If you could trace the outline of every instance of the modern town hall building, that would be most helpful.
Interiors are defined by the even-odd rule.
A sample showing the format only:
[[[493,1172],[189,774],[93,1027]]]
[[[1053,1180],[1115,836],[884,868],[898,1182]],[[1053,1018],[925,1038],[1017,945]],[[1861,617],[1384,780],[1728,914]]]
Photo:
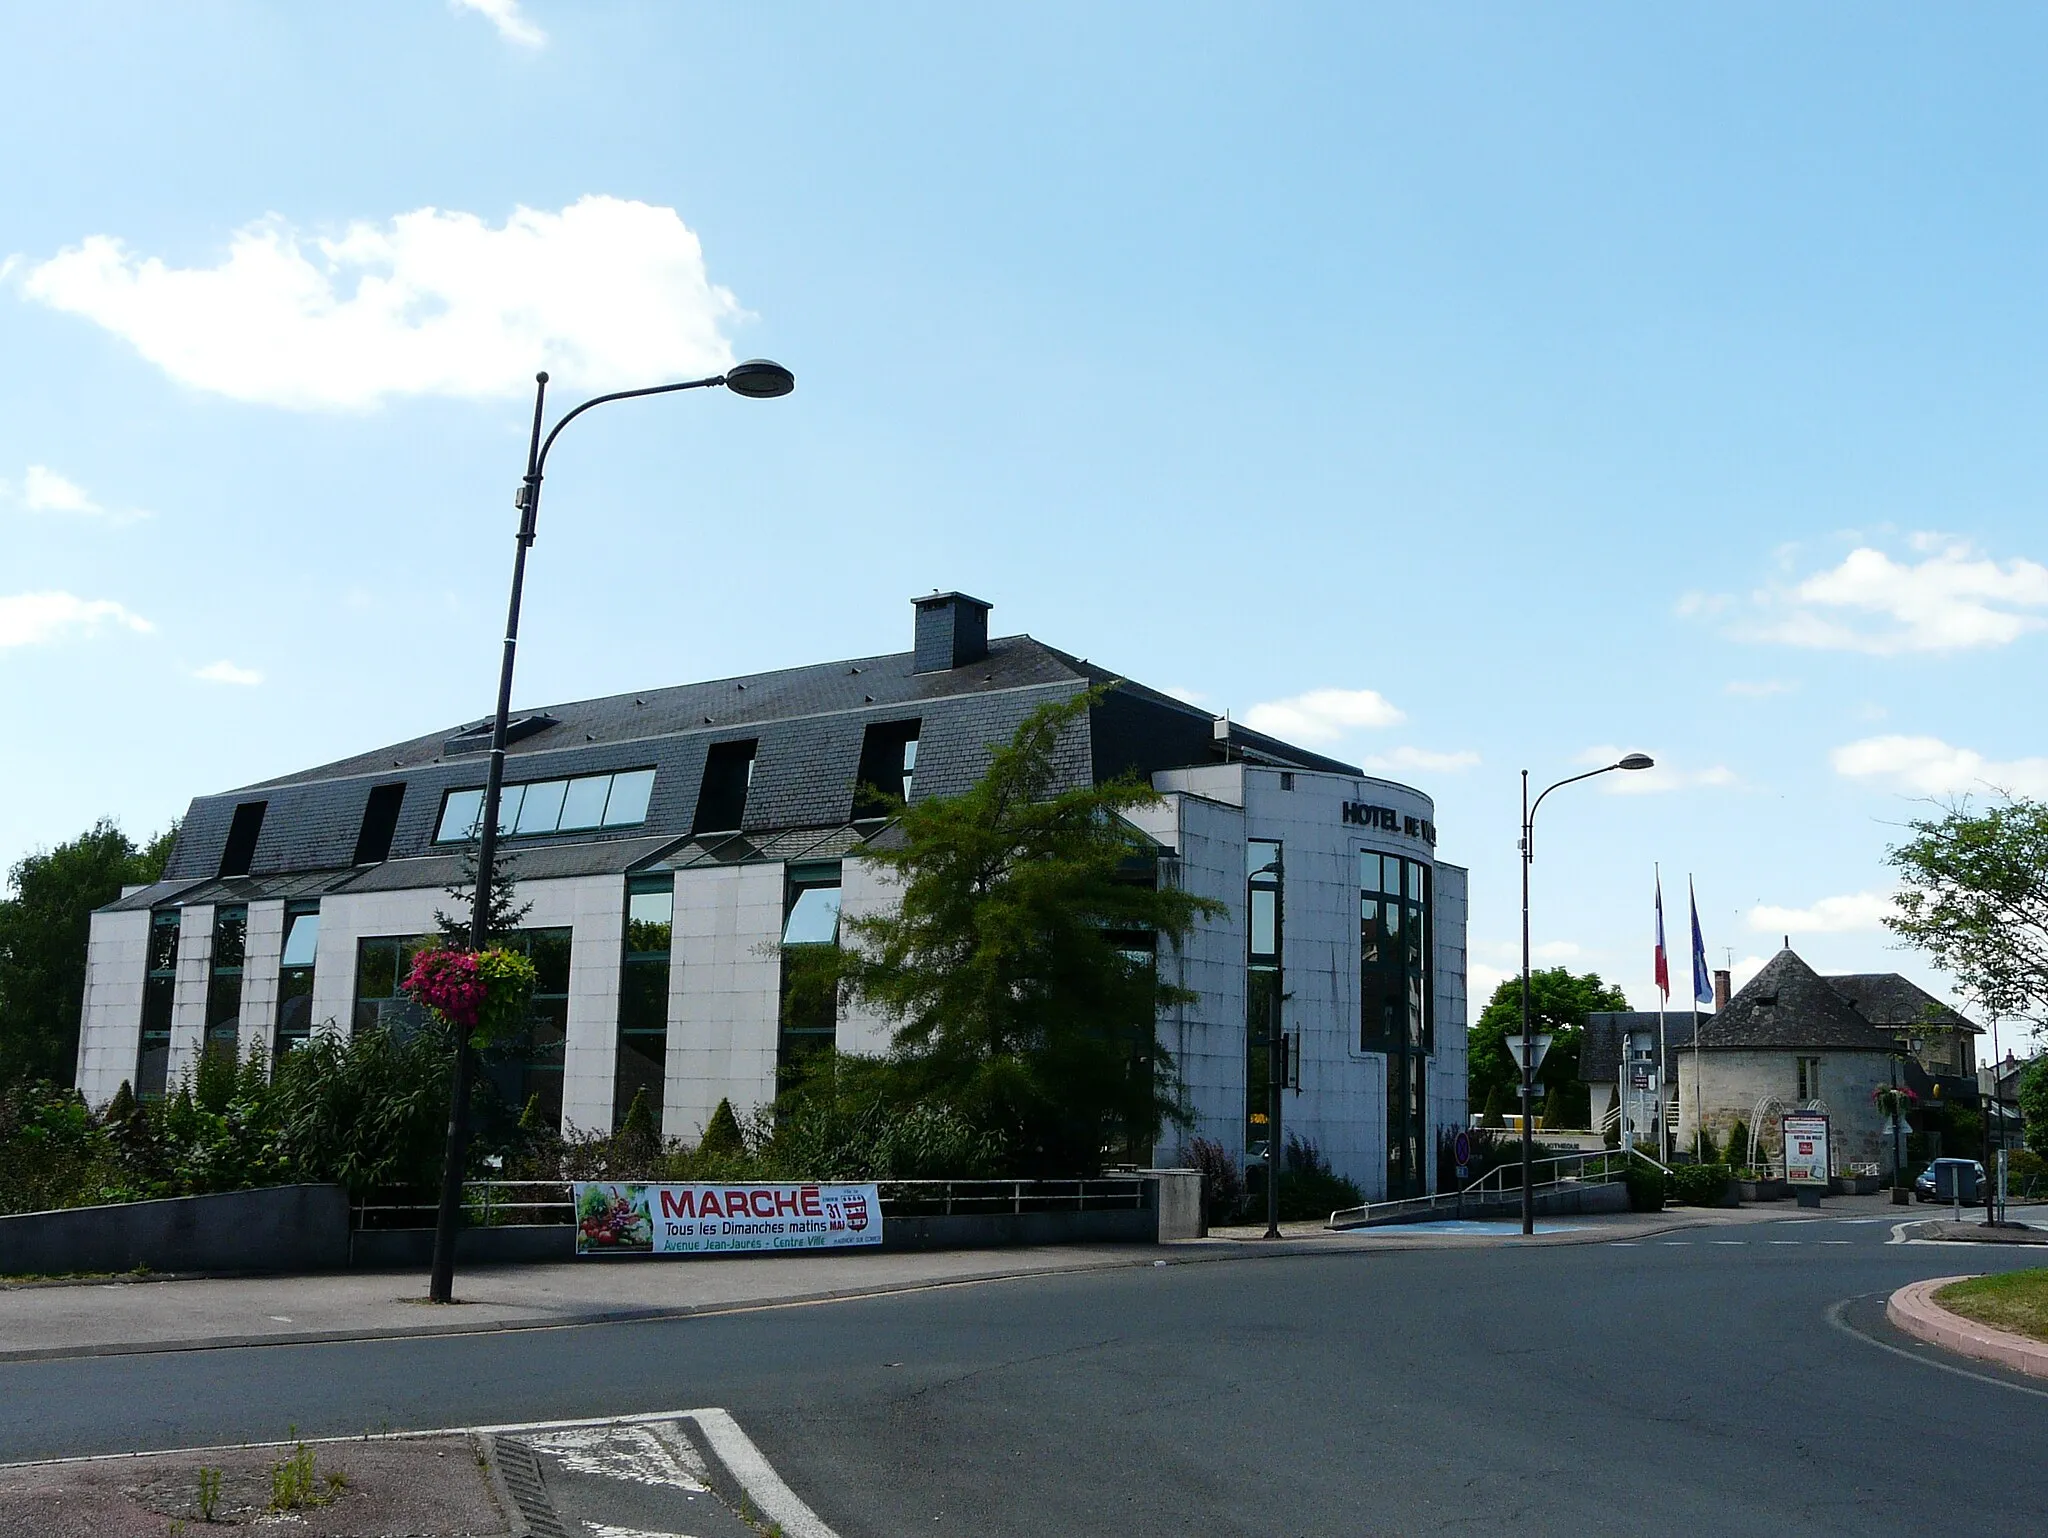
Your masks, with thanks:
[[[695,1137],[723,1097],[742,1113],[774,1099],[780,1069],[823,1041],[866,1053],[888,1048],[889,1024],[845,1006],[785,1010],[785,958],[794,947],[838,943],[841,919],[889,904],[890,888],[862,851],[888,832],[890,806],[969,787],[1027,713],[1116,676],[1027,636],[988,638],[988,604],[958,593],[916,599],[914,646],[904,652],[528,710],[512,719],[501,825],[526,948],[541,978],[530,1038],[487,1066],[501,1096],[587,1130],[612,1126],[643,1087],[672,1135]],[[1463,1126],[1466,1106],[1465,870],[1437,862],[1430,798],[1124,681],[1073,724],[1059,755],[1068,786],[1137,773],[1164,798],[1132,819],[1157,843],[1156,878],[1222,901],[1226,916],[1200,924],[1179,952],[1159,941],[1155,962],[1196,996],[1157,1021],[1201,1134],[1256,1160],[1266,1139],[1267,1030],[1275,1023],[1299,1041],[1298,1089],[1286,1089],[1283,1121],[1374,1197],[1417,1189],[1433,1175],[1436,1129]],[[349,1031],[406,1013],[398,982],[464,875],[462,853],[479,817],[490,729],[473,723],[190,804],[163,881],[127,894],[93,916],[77,1083],[97,1103],[129,1080],[145,1096],[173,1088],[205,1052],[286,1052],[314,1030]]]

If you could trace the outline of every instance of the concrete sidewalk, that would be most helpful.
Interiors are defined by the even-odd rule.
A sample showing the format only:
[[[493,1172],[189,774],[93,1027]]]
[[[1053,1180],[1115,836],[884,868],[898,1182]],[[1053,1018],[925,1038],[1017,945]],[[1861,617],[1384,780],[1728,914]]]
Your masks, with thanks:
[[[1138,1246],[1102,1245],[920,1253],[828,1252],[788,1255],[589,1259],[549,1264],[478,1267],[457,1275],[457,1303],[442,1309],[426,1303],[423,1272],[341,1272],[289,1277],[118,1279],[0,1284],[0,1361],[369,1338],[475,1333],[671,1317],[823,1301],[1075,1271],[1255,1259],[1286,1255],[1362,1255],[1443,1246],[1609,1242],[1690,1227],[1777,1220],[1795,1215],[1787,1203],[1760,1208],[1605,1215],[1541,1220],[1536,1238],[1523,1240],[1513,1224],[1412,1225],[1332,1234],[1315,1223],[1285,1224],[1281,1241],[1265,1241],[1260,1228],[1220,1230],[1207,1239]],[[1832,1214],[1845,1217],[1858,1198],[1829,1203]]]

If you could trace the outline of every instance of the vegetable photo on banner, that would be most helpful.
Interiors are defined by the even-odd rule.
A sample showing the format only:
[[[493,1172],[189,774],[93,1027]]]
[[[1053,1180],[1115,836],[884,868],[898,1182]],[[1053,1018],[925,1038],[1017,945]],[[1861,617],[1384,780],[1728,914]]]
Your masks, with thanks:
[[[465,1033],[472,1047],[481,1050],[522,1027],[538,977],[532,961],[522,954],[496,947],[477,952],[438,946],[420,952],[402,986],[403,992],[453,1029]]]

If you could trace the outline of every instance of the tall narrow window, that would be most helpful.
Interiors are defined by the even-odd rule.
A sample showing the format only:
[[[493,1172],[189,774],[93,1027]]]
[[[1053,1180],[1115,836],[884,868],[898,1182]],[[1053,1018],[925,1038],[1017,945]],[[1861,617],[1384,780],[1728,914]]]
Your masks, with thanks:
[[[620,988],[619,1033],[613,1109],[614,1130],[622,1124],[636,1094],[644,1093],[659,1123],[665,1096],[668,1013],[673,927],[674,877],[667,875],[628,878],[625,939]]]
[[[757,745],[756,740],[715,743],[708,750],[692,833],[738,831],[742,826]]]
[[[871,724],[866,726],[852,812],[856,819],[889,816],[906,804],[911,794],[921,722],[920,720]]]
[[[214,911],[211,964],[207,994],[204,1050],[208,1056],[234,1061],[238,1058],[238,1036],[248,909],[241,905],[220,905]]]
[[[287,904],[278,989],[278,1007],[272,1060],[281,1058],[309,1039],[319,923],[318,901],[294,901]]]
[[[358,865],[381,863],[388,858],[406,788],[403,782],[374,786],[368,796],[352,863]]]
[[[1359,855],[1361,1050],[1385,1054],[1387,1197],[1420,1194],[1426,1178],[1427,1136],[1427,1055],[1433,1051],[1433,999],[1430,928],[1431,869],[1421,862],[1363,850]]]
[[[224,878],[249,874],[268,802],[256,801],[240,804],[235,808],[217,874]]]
[[[138,1098],[159,1099],[166,1092],[181,915],[175,908],[151,913],[138,1059],[133,1089]]]
[[[1820,1059],[1811,1057],[1801,1057],[1797,1059],[1797,1097],[1801,1102],[1822,1098],[1820,1083]]]
[[[785,920],[782,934],[781,1019],[778,1048],[778,1083],[785,1085],[792,1081],[809,1055],[832,1046],[836,1038],[837,996],[835,983],[818,965],[819,954],[838,945],[841,901],[841,868],[837,862],[787,866],[785,878]]]
[[[1245,1140],[1246,1160],[1264,1180],[1277,1165],[1277,1149],[1272,1148],[1270,1105],[1273,1036],[1281,1029],[1282,955],[1284,938],[1283,851],[1279,841],[1247,840],[1246,849],[1248,927]]]

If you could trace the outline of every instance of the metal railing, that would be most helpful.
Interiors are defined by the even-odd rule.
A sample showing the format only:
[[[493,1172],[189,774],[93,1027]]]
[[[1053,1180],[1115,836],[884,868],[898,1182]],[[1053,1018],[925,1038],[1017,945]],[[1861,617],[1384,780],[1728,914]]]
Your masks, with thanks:
[[[1522,1165],[1517,1158],[1499,1164],[1456,1190],[1375,1203],[1333,1212],[1325,1226],[1337,1230],[1366,1226],[1376,1219],[1449,1209],[1461,1213],[1467,1204],[1480,1208],[1506,1203],[1511,1196],[1518,1201],[1522,1187]],[[1571,1187],[1609,1184],[1620,1179],[1630,1157],[1635,1157],[1667,1174],[1669,1169],[1638,1149],[1553,1154],[1532,1161],[1531,1191],[1538,1194]]]
[[[1142,1177],[1047,1180],[1010,1179],[908,1180],[878,1182],[883,1217],[937,1216],[1146,1210],[1151,1201],[1150,1183]],[[498,1180],[465,1181],[464,1204],[467,1226],[572,1225],[576,1219],[569,1180]],[[359,1230],[432,1228],[436,1209],[429,1192],[382,1192],[352,1204],[352,1226]]]

